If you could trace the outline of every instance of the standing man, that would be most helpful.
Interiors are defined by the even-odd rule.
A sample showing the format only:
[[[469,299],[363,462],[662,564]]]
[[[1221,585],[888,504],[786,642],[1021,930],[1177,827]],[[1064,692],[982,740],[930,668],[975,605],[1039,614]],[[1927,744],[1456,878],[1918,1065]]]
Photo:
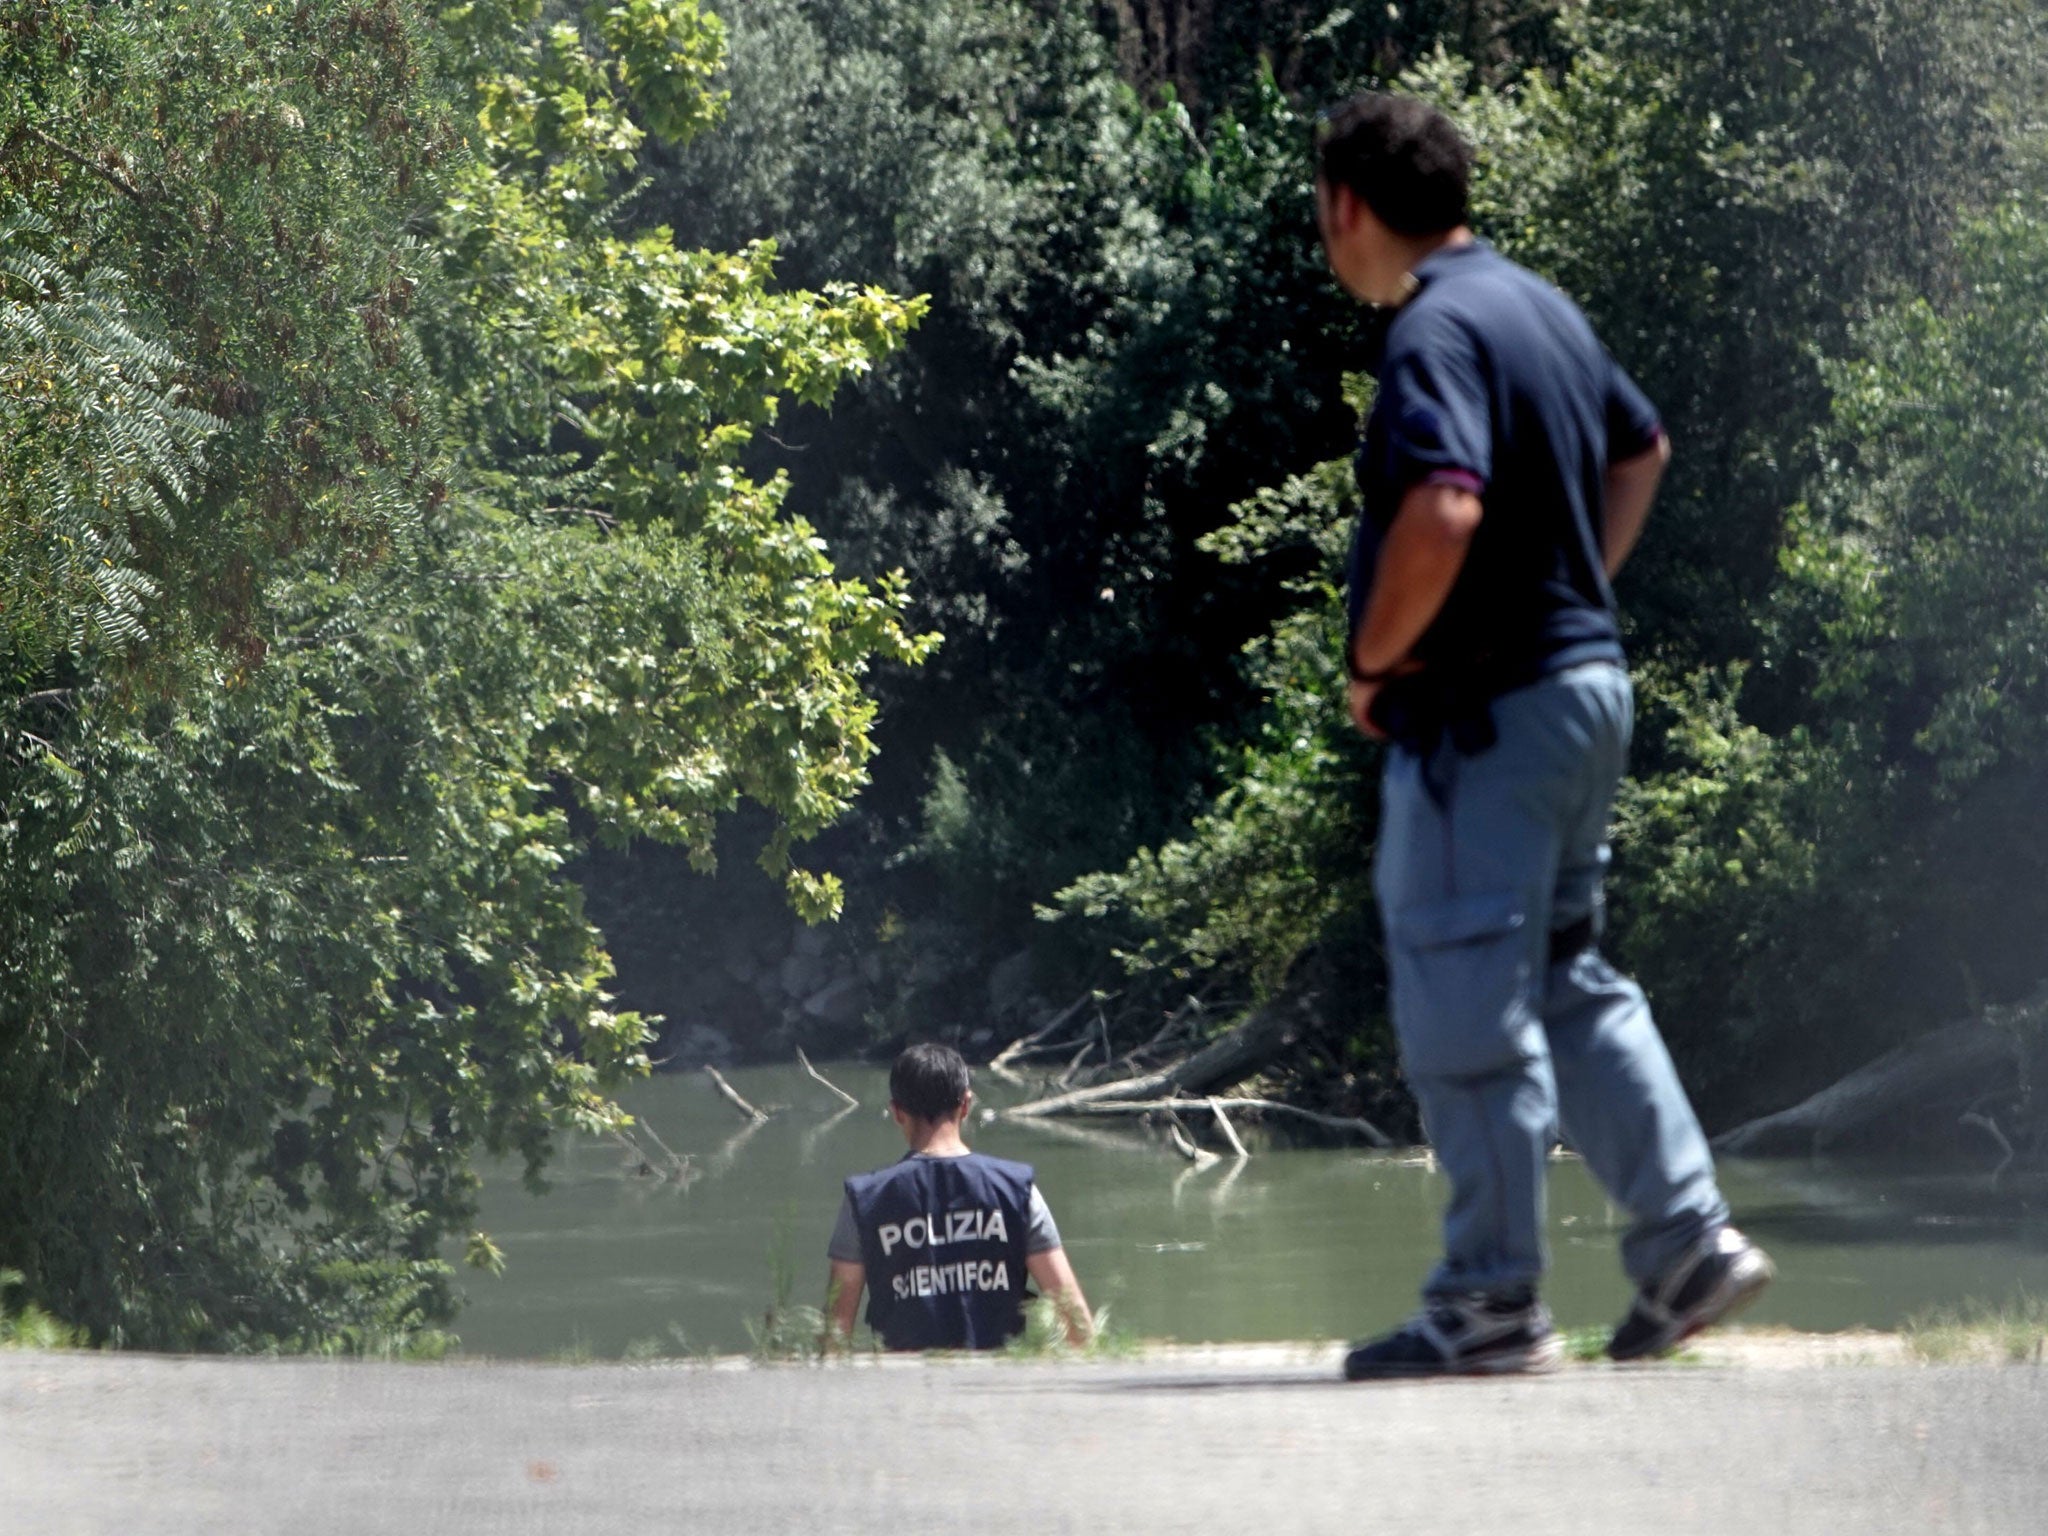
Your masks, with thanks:
[[[1633,705],[1609,580],[1636,544],[1670,451],[1653,406],[1608,355],[1571,301],[1473,236],[1465,221],[1470,149],[1445,117],[1419,100],[1365,93],[1323,114],[1316,131],[1318,220],[1330,268],[1353,297],[1393,310],[1357,471],[1364,504],[1349,568],[1349,712],[1365,735],[1389,740],[1374,881],[1386,931],[1395,1032],[1430,1141],[1451,1185],[1443,1258],[1412,1321],[1348,1354],[1350,1379],[1551,1369],[1564,1352],[1535,1288],[1544,1268],[1545,1158],[1557,1125],[1630,1218],[1621,1258],[1639,1293],[1606,1349],[1618,1361],[1660,1354],[1756,1295],[1774,1274],[1769,1259],[1730,1225],[1706,1144],[1639,988],[1600,957],[1607,822],[1628,749]]]
[[[973,1101],[968,1070],[960,1054],[946,1045],[919,1044],[902,1051],[890,1071],[890,1110],[910,1149],[902,1159],[876,1172],[851,1177],[829,1247],[828,1327],[834,1338],[850,1341],[862,1289],[871,1291],[867,1321],[890,1350],[996,1349],[1024,1330],[1025,1280],[1035,1280],[1060,1313],[1070,1343],[1081,1345],[1093,1338],[1093,1320],[1030,1166],[973,1153],[961,1135]]]

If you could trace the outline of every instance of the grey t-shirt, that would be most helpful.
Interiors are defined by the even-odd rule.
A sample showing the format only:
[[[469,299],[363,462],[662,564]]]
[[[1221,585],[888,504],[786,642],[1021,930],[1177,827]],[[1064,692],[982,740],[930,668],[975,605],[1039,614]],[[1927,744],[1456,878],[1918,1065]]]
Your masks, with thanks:
[[[1028,1256],[1062,1248],[1062,1240],[1045,1198],[1034,1181],[1032,1188],[1024,1250]],[[828,1248],[828,1258],[839,1262],[860,1263],[864,1260],[851,1201],[843,1197]],[[927,1154],[909,1154],[920,1158]]]

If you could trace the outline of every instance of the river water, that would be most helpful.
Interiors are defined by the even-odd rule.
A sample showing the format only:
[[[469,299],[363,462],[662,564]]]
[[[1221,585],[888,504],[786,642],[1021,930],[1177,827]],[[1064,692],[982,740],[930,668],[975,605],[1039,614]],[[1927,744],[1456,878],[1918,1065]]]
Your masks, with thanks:
[[[487,1169],[481,1221],[509,1258],[502,1277],[464,1272],[468,1304],[456,1325],[468,1352],[494,1356],[618,1355],[652,1347],[665,1351],[741,1351],[780,1283],[793,1302],[822,1302],[826,1243],[846,1176],[900,1156],[903,1142],[886,1113],[886,1073],[868,1064],[821,1065],[821,1070],[863,1102],[849,1112],[795,1068],[759,1068],[727,1074],[752,1103],[781,1110],[750,1131],[701,1073],[664,1076],[632,1087],[623,1102],[677,1153],[689,1155],[695,1178],[685,1186],[636,1174],[607,1142],[569,1143],[551,1168],[548,1193],[528,1195],[511,1165]],[[1404,1317],[1434,1256],[1445,1183],[1418,1155],[1270,1146],[1244,1126],[1253,1157],[1196,1169],[1137,1130],[996,1122],[976,1126],[970,1139],[980,1150],[1033,1162],[1085,1291],[1122,1332],[1181,1341],[1332,1339],[1365,1334]],[[1895,1326],[1918,1311],[2048,1292],[2048,1200],[1991,1186],[1984,1166],[1938,1170],[1814,1161],[1724,1163],[1721,1180],[1741,1226],[1774,1253],[1782,1278],[1747,1319],[1817,1330]],[[1609,1324],[1625,1311],[1629,1290],[1616,1265],[1617,1215],[1575,1159],[1552,1164],[1549,1225],[1553,1267],[1544,1292],[1563,1327]]]

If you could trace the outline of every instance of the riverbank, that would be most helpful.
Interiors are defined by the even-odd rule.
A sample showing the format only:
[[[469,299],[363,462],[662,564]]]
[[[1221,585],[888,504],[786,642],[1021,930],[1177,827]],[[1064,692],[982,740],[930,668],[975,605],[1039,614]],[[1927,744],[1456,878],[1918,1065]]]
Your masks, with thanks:
[[[1545,1378],[1348,1386],[1335,1378],[1335,1345],[1169,1348],[1111,1362],[913,1362],[858,1369],[672,1365],[394,1364],[21,1352],[0,1354],[0,1505],[21,1532],[170,1536],[287,1530],[325,1536],[550,1532],[846,1533],[942,1528],[990,1533],[1216,1531],[1256,1518],[1291,1535],[1371,1529],[1487,1530],[1511,1513],[1517,1536],[1658,1531],[1663,1536],[1809,1528],[1920,1536],[1929,1529],[2032,1536],[2048,1523],[2048,1473],[2038,1457],[2038,1427],[2048,1413],[2048,1369],[1900,1365],[1869,1338],[1824,1346],[1768,1334],[1728,1334],[1688,1364],[1624,1368],[1575,1365]]]

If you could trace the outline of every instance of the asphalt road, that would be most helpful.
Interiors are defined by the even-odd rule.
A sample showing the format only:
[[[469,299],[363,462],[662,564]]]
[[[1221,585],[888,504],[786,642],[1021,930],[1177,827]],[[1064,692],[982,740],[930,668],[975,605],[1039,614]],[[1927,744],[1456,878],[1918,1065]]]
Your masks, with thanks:
[[[702,1366],[408,1365],[0,1353],[0,1531],[12,1536],[318,1533],[893,1533],[1402,1533],[1626,1533],[1630,1536],[2048,1532],[2048,1367],[1911,1365],[1574,1367],[1549,1378],[1346,1387],[1334,1379],[1333,1354],[1263,1349],[1173,1356],[1121,1364],[983,1363],[725,1369]]]

